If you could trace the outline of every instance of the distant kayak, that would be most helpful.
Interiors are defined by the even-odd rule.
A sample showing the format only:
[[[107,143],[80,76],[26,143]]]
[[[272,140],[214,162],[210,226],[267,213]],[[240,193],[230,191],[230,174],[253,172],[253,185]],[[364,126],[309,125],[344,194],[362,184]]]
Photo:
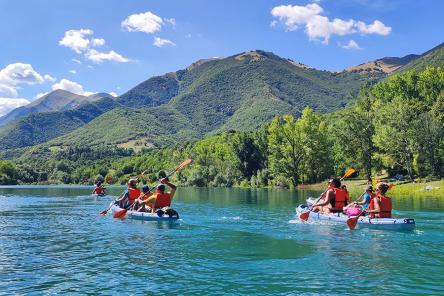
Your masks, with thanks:
[[[358,227],[365,227],[374,229],[395,230],[413,230],[415,227],[415,220],[411,218],[374,218],[370,219],[369,217],[362,216],[358,218]],[[323,214],[321,213],[310,212],[309,216],[308,221],[327,221],[346,225],[346,221],[351,217],[342,213]],[[305,204],[301,204],[296,209],[296,215],[298,216],[303,213],[308,211],[309,207]],[[308,200],[309,205],[312,200]]]
[[[175,221],[179,219],[179,215],[170,216],[167,214],[162,214],[160,215],[156,213],[152,213],[133,211],[128,210],[125,217],[137,220],[150,221]],[[110,209],[112,213],[115,213],[124,210],[124,209],[116,205],[112,205]]]

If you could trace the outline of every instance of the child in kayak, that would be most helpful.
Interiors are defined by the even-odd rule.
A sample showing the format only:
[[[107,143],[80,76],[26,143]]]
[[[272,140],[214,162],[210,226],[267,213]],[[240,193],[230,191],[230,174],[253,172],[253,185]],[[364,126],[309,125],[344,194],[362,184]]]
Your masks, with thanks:
[[[101,195],[105,195],[105,188],[102,184],[102,182],[98,181],[100,182],[97,182],[96,186],[93,191],[92,194]]]
[[[345,213],[349,216],[357,216],[361,214],[361,212],[367,209],[369,205],[371,200],[374,196],[373,189],[371,185],[365,188],[365,192],[360,196],[362,196],[362,200],[360,201],[356,201],[345,207],[344,208],[344,213]]]

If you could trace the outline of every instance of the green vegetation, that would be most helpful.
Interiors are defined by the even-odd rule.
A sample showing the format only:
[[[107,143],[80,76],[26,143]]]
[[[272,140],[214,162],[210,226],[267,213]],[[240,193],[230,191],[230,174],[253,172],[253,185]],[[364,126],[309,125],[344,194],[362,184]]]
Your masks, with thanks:
[[[305,68],[296,65],[291,61],[263,51],[254,51],[226,58],[198,62],[186,69],[149,79],[116,99],[109,98],[83,105],[73,110],[32,114],[12,122],[0,130],[0,147],[3,151],[1,158],[12,154],[11,149],[23,148],[55,140],[47,145],[72,145],[72,143],[82,143],[92,145],[124,145],[130,141],[142,142],[141,147],[168,145],[175,142],[200,138],[223,131],[236,130],[254,130],[280,114],[290,114],[299,117],[304,107],[308,106],[317,112],[332,112],[352,103],[351,93],[357,93],[363,83],[376,81],[385,76],[381,73],[364,75],[345,72],[337,73]]]
[[[428,66],[440,67],[444,67],[444,43],[441,44],[417,57],[396,71],[403,72],[411,70],[420,71],[424,70]]]

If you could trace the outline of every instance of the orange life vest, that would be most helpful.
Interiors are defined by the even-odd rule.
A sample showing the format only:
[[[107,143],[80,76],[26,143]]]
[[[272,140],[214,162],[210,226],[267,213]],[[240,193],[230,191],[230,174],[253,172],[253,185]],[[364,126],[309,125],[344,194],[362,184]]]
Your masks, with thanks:
[[[95,187],[95,191],[94,189],[95,194],[98,194],[99,195],[104,193],[104,191],[102,187]]]
[[[345,190],[338,188],[334,188],[335,196],[334,203],[332,203],[332,206],[333,210],[342,210],[343,207],[347,205],[348,199],[348,192]]]
[[[380,212],[378,213],[370,213],[370,218],[376,218],[374,217],[383,218],[391,218],[392,204],[391,198],[383,196],[384,195],[376,195],[375,197],[371,199],[369,207],[370,210],[374,210],[375,206],[376,198],[378,198],[380,202]]]
[[[154,206],[155,210],[156,209],[164,207],[169,207],[171,204],[171,197],[170,193],[164,193],[156,192],[156,198]]]
[[[129,196],[129,200],[130,204],[134,203],[134,201],[138,198],[139,198],[141,191],[140,193],[140,189],[136,188],[128,188]]]

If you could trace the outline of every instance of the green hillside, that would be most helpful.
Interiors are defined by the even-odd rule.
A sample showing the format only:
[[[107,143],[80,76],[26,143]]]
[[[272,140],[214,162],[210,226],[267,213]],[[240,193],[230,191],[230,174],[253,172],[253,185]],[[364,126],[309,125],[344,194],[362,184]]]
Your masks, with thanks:
[[[441,44],[426,52],[421,55],[405,65],[398,69],[396,72],[402,72],[410,70],[420,71],[425,69],[427,66],[440,67],[444,67],[444,43]]]
[[[88,104],[74,110],[60,112],[30,115],[12,123],[0,131],[1,149],[26,147],[46,142],[63,135],[67,136],[53,141],[49,145],[62,145],[70,143],[97,144],[118,144],[124,147],[132,147],[137,141],[156,146],[164,142],[192,139],[204,136],[209,133],[232,129],[245,130],[252,130],[277,115],[288,113],[298,116],[303,108],[308,106],[319,112],[333,112],[351,103],[351,93],[356,93],[364,82],[375,82],[386,75],[379,73],[365,75],[345,72],[337,73],[312,69],[264,51],[253,51],[236,55],[223,59],[214,59],[198,61],[186,69],[147,80],[114,100],[108,99],[104,107],[99,107],[95,104]],[[124,114],[113,108],[124,106],[134,109]],[[166,116],[157,118],[150,116],[157,112]],[[151,108],[164,105],[164,108],[149,110],[143,108]],[[83,126],[94,119],[94,123]],[[159,123],[164,127],[159,129]]]

